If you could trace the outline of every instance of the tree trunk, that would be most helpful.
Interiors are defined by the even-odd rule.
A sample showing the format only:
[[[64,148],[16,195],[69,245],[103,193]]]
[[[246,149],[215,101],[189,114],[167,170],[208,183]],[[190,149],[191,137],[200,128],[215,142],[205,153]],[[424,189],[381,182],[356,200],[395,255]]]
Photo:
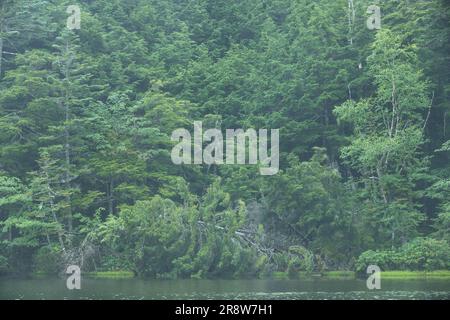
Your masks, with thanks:
[[[2,0],[2,2],[0,10],[0,14],[3,16],[0,21],[0,81],[2,78],[2,72],[3,52],[3,44],[4,46],[3,32],[6,31],[6,23],[5,19],[7,19],[2,15],[4,15],[6,10],[5,8],[5,4]]]
[[[63,231],[65,231],[60,228],[64,228],[59,222],[56,215],[54,205],[52,190],[50,185],[50,181],[48,172],[44,170],[44,173],[46,181],[46,186],[47,192],[49,199],[48,199],[52,216],[55,223],[58,227],[57,233],[59,242],[62,250],[66,254],[66,250],[63,238]]]
[[[349,39],[350,45],[353,45],[353,36],[355,17],[355,10],[353,0],[348,0],[348,18],[349,30],[349,34],[350,38]]]
[[[1,25],[0,28],[0,80],[2,77],[2,68],[3,52],[3,38],[1,36],[3,27]]]
[[[65,173],[66,187],[69,192],[68,196],[65,198],[68,204],[67,217],[69,235],[73,234],[72,233],[72,213],[70,191],[71,187],[70,178],[71,180],[70,169],[71,160],[70,151],[70,123],[69,125],[70,117],[70,103],[69,105],[70,97],[69,87],[70,83],[70,62],[66,62],[65,69],[65,77],[66,87],[64,95],[65,122],[64,130],[65,140],[65,158],[66,168]],[[69,52],[69,44],[70,43],[66,42],[66,51]]]
[[[58,238],[59,242],[64,253],[66,252],[66,249],[64,244],[63,237],[61,230],[60,231],[61,225],[56,216],[56,214],[54,210],[54,204],[52,198],[51,200],[52,195],[51,197],[50,187],[48,187],[49,191],[50,203],[50,207],[52,214],[54,222],[58,225],[58,232],[57,230]]]
[[[107,194],[108,202],[109,214],[114,214],[114,196],[113,192],[114,188],[114,181],[112,177],[109,184],[107,187]]]
[[[395,230],[392,230],[391,235],[391,247],[393,251],[395,247]]]
[[[382,176],[381,171],[379,167],[378,166],[376,170],[377,172],[378,182],[383,199],[384,203],[387,204],[388,204],[388,199],[387,194],[382,185],[381,178],[382,180]]]
[[[66,187],[69,193],[69,194],[66,198],[68,205],[67,218],[69,234],[72,234],[72,212],[71,203],[70,190],[71,186],[70,179],[71,179],[70,174],[70,165],[71,161],[70,156],[70,134],[68,126],[68,123],[70,119],[69,111],[69,107],[67,101],[66,102],[66,108],[65,106],[66,114],[65,119],[66,123],[65,128],[65,155],[66,169],[65,173]]]

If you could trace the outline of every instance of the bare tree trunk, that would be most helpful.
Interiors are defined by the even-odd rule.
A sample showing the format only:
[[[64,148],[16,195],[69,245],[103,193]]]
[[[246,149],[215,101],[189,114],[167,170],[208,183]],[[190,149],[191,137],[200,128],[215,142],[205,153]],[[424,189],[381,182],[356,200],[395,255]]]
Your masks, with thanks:
[[[66,250],[65,245],[64,243],[63,238],[63,232],[61,231],[61,227],[63,227],[59,222],[56,215],[54,206],[53,197],[53,192],[50,185],[50,180],[48,172],[44,169],[44,176],[45,174],[47,192],[49,199],[50,210],[54,221],[58,227],[57,233],[59,242],[62,249],[65,254]]]
[[[395,230],[392,230],[391,235],[391,243],[392,241],[391,246],[391,247],[393,251],[395,247],[394,243],[395,245]]]
[[[2,3],[0,10],[0,32],[0,80],[2,77],[2,69],[3,51],[3,35],[4,25],[4,21],[2,16],[5,11],[4,7],[4,3]]]
[[[70,121],[69,108],[68,103],[66,100],[65,107],[66,112],[65,119],[66,123],[65,128],[65,155],[66,169],[65,174],[66,186],[69,191],[71,187],[70,181],[71,177],[70,176],[70,165],[71,161],[70,156],[70,134],[68,126],[68,122]],[[67,216],[69,233],[72,234],[72,217],[71,200],[70,193],[66,198],[66,200],[68,204],[68,209]]]
[[[108,185],[107,190],[108,196],[107,194],[108,200],[109,215],[110,214],[114,214],[114,196],[113,192],[114,188],[114,181],[112,177],[110,180],[109,187]]]
[[[355,10],[353,0],[348,0],[348,15],[349,33],[350,37],[349,41],[352,46],[353,44],[353,36],[355,17]]]
[[[61,225],[58,220],[56,216],[56,214],[54,210],[54,204],[52,199],[51,190],[49,186],[48,186],[50,201],[50,206],[54,222],[58,225],[58,232],[57,230],[58,238],[59,242],[64,253],[66,252],[61,230],[60,229]]]
[[[65,70],[65,78],[66,86],[64,99],[65,117],[64,136],[65,134],[65,158],[66,168],[65,173],[66,187],[69,191],[69,195],[65,198],[68,204],[67,221],[68,225],[68,229],[70,236],[72,233],[72,213],[70,191],[71,185],[70,181],[71,177],[70,172],[70,166],[71,162],[70,149],[71,148],[70,143],[70,106],[69,102],[70,98],[69,88],[70,84],[70,61],[66,61]],[[66,52],[69,52],[69,44],[67,40],[66,45]]]
[[[5,4],[2,0],[2,2],[0,10],[0,81],[2,78],[2,72],[3,52],[4,41],[3,36],[3,32],[5,32],[7,28],[6,27],[6,19],[5,15],[6,13]]]
[[[377,170],[378,181],[380,189],[383,199],[384,203],[387,204],[388,204],[388,200],[386,192],[383,187],[382,184],[381,180],[382,178],[382,174],[380,168],[377,167],[376,172]]]
[[[0,27],[0,80],[1,78],[2,72],[2,68],[3,52],[3,38],[1,36],[3,30],[3,26],[1,24]]]

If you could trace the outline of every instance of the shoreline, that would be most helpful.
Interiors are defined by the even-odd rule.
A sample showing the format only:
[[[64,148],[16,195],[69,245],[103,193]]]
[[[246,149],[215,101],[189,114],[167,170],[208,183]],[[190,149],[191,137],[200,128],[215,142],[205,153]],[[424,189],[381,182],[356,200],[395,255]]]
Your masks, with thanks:
[[[355,279],[365,279],[353,271],[337,270],[335,271],[327,271],[319,273],[314,273],[300,272],[293,276],[289,276],[287,272],[275,272],[269,276],[261,277],[226,278],[205,278],[200,280],[239,280],[243,279],[254,280],[277,280],[322,279],[340,279],[344,280]],[[390,270],[381,272],[381,277],[385,279],[402,280],[418,280],[435,279],[450,280],[450,270],[422,271],[412,271]],[[88,278],[95,279],[158,279],[156,278],[148,278],[136,276],[134,272],[119,270],[117,271],[108,271],[86,272],[82,274]],[[42,273],[33,273],[27,277],[38,278],[55,276],[54,274]],[[194,279],[192,278],[162,279],[157,280],[181,280]],[[10,274],[5,274],[0,277],[17,277]]]

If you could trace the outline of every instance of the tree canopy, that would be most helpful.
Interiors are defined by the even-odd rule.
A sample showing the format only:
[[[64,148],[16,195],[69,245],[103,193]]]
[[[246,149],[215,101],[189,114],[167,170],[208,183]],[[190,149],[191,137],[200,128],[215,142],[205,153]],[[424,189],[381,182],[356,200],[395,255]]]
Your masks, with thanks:
[[[81,13],[81,28],[70,30],[66,27],[68,0],[5,0],[0,5],[0,273],[59,272],[68,264],[79,264],[83,270],[130,270],[141,276],[169,278],[184,277],[227,277],[268,275],[276,271],[289,272],[346,269],[361,270],[374,261],[384,268],[450,269],[450,103],[450,8],[445,0],[420,0],[381,2],[381,27],[370,30],[367,26],[369,0],[177,0],[77,0]],[[172,132],[179,128],[192,128],[195,121],[202,121],[204,129],[280,129],[280,171],[274,176],[262,176],[254,165],[175,165],[171,160]]]

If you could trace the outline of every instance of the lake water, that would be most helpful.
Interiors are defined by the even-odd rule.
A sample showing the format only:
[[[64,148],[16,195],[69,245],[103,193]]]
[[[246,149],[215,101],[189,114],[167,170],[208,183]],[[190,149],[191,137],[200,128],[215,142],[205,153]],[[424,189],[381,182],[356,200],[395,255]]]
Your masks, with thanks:
[[[64,279],[53,278],[37,279],[10,279],[0,278],[0,299],[175,299],[266,299],[270,300],[281,299],[300,299],[304,300],[319,299],[450,299],[450,280],[398,280],[382,279],[381,290],[367,290],[365,280],[343,279],[271,280],[156,280],[130,279],[81,279],[81,290],[68,290]]]

